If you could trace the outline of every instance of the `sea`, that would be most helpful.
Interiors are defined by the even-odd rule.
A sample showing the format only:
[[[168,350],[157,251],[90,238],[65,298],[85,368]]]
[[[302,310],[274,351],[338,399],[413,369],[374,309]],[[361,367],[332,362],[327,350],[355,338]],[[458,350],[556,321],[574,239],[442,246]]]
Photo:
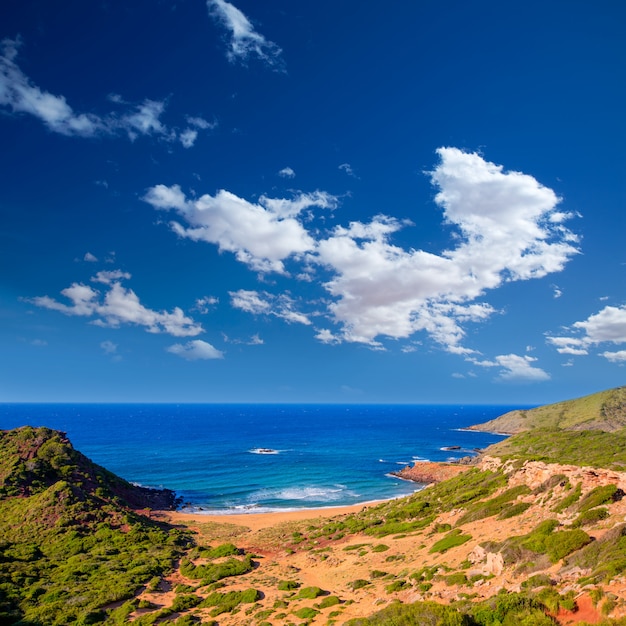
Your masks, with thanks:
[[[392,472],[421,461],[447,461],[475,455],[477,451],[503,439],[502,435],[465,430],[468,426],[489,420],[521,406],[366,405],[176,404],[21,404],[0,404],[0,429],[5,430],[25,425],[49,427],[66,433],[75,448],[98,464],[136,484],[156,488],[166,487],[175,491],[185,510],[209,514],[257,513],[343,506],[403,496],[421,489],[421,485],[392,476]]]

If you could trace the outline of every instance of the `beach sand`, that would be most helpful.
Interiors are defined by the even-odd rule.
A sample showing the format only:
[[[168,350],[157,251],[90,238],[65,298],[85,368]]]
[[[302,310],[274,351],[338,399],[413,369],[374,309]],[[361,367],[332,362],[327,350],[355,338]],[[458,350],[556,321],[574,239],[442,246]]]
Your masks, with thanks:
[[[164,511],[154,512],[153,517],[166,520],[173,524],[185,524],[191,521],[198,523],[204,523],[211,522],[219,524],[234,524],[248,529],[253,532],[279,525],[283,523],[323,518],[330,518],[358,512],[370,506],[374,506],[380,502],[371,502],[366,504],[361,504],[342,507],[332,507],[317,509],[304,509],[292,511],[263,513],[235,514],[214,515],[199,513],[189,513],[181,511]]]

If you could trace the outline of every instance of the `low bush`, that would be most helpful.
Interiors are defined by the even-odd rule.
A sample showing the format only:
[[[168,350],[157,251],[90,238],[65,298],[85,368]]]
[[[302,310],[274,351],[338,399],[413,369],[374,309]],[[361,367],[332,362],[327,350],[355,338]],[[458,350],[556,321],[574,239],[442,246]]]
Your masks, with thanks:
[[[312,586],[308,587],[305,587],[300,590],[296,597],[303,599],[314,599],[318,597],[327,593],[320,588],[316,586]]]
[[[460,529],[454,529],[441,539],[433,544],[429,551],[431,553],[438,552],[443,553],[452,548],[463,544],[471,539],[471,535],[466,535],[462,534]]]
[[[322,599],[320,603],[315,606],[319,609],[323,609],[340,604],[340,600],[336,595],[331,595]]]
[[[304,607],[292,613],[296,616],[301,619],[313,619],[320,612],[310,607]]]
[[[202,602],[198,604],[198,608],[203,608],[214,607],[210,613],[214,617],[223,613],[230,612],[241,604],[251,604],[257,601],[261,596],[260,592],[255,589],[248,589],[243,591],[232,591],[224,593],[214,592],[205,598]]]
[[[509,489],[497,496],[489,500],[476,502],[469,505],[466,512],[458,521],[459,525],[493,516],[501,513],[507,506],[512,501],[522,495],[526,495],[531,492],[530,488],[524,484]]]
[[[610,513],[606,507],[597,507],[581,512],[579,516],[574,521],[571,525],[575,528],[578,528],[594,524],[609,517]]]
[[[278,584],[278,590],[283,591],[288,591],[296,589],[300,586],[300,583],[290,580],[281,580]]]

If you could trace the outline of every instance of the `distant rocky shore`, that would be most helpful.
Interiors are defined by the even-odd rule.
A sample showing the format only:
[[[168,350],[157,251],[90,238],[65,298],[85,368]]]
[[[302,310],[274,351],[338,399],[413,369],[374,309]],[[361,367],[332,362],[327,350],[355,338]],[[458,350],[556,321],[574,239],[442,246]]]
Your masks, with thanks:
[[[405,480],[427,484],[435,483],[443,481],[453,477],[469,469],[471,465],[459,462],[455,463],[435,462],[417,462],[412,466],[407,466],[398,471],[391,472],[391,474]]]

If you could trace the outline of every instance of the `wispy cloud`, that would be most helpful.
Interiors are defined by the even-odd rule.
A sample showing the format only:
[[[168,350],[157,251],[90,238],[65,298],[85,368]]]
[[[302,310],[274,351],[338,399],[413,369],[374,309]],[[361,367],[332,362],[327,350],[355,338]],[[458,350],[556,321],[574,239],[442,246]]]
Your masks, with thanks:
[[[109,340],[106,340],[100,343],[101,350],[102,349],[106,355],[114,355],[117,351],[118,345]]]
[[[588,355],[590,350],[594,347],[603,344],[613,344],[617,345],[626,344],[626,305],[618,307],[607,306],[597,313],[590,316],[585,320],[574,323],[568,330],[568,334],[560,336],[547,336],[547,342],[556,348],[559,353],[577,356]],[[626,351],[621,350],[616,352],[606,351],[599,355],[612,362],[625,362]]]
[[[0,69],[0,105],[8,108],[15,113],[29,114],[39,119],[50,131],[68,136],[83,137],[112,136],[125,133],[132,142],[139,136],[154,136],[169,142],[178,141],[186,148],[193,146],[198,134],[198,129],[210,129],[212,125],[201,118],[187,118],[187,127],[181,131],[176,128],[168,127],[161,119],[166,107],[166,101],[146,99],[139,104],[127,103],[117,94],[109,95],[109,101],[124,108],[121,112],[112,111],[104,115],[76,112],[63,95],[55,95],[35,85],[16,63],[21,40],[17,39],[6,39],[1,42]]]
[[[297,310],[294,300],[287,294],[273,295],[267,292],[260,292],[249,290],[241,290],[233,292],[229,292],[231,299],[231,304],[233,307],[255,315],[271,315],[282,319],[289,323],[297,323],[305,325],[312,325],[309,316]]]
[[[202,340],[193,340],[183,344],[175,344],[167,348],[167,352],[174,354],[189,361],[221,359],[224,358],[224,354],[209,343]]]
[[[497,378],[502,381],[515,382],[536,382],[545,381],[550,379],[550,375],[542,369],[531,365],[538,359],[528,356],[522,356],[514,354],[496,356],[492,362],[488,360],[484,361],[472,360],[475,365],[488,368],[495,367],[500,368],[500,372]]]
[[[281,72],[284,68],[281,48],[256,31],[249,19],[236,7],[225,0],[207,0],[210,15],[217,19],[226,29],[229,34],[229,47],[227,55],[231,62],[239,61],[244,63],[251,57],[256,57],[275,69]]]
[[[69,302],[68,304],[47,296],[24,299],[39,307],[60,312],[66,315],[92,318],[92,323],[99,326],[116,328],[126,324],[144,327],[146,331],[153,333],[164,333],[179,337],[199,335],[204,329],[192,319],[186,316],[180,308],[176,307],[172,312],[151,310],[143,305],[133,290],[123,287],[120,281],[132,278],[130,274],[117,270],[108,272],[100,272],[90,280],[107,286],[104,292],[82,283],[75,283],[60,292]]]
[[[284,178],[294,178],[296,175],[294,170],[290,167],[285,167],[278,172],[278,175]]]
[[[343,163],[338,166],[338,170],[339,169],[343,171],[348,175],[354,178],[359,178],[354,171],[353,167],[348,163]]]

